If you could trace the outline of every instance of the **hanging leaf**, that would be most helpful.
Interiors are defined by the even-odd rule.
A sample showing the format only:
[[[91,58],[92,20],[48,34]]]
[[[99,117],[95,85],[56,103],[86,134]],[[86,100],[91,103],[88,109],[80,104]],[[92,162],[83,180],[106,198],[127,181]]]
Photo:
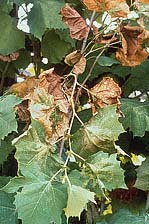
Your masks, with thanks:
[[[80,220],[80,218],[81,212],[85,209],[87,209],[87,203],[90,201],[96,204],[96,202],[94,198],[95,197],[95,193],[83,188],[78,186],[73,185],[69,187],[68,188],[68,196],[67,207],[64,209],[67,219],[72,216],[73,217],[79,217]]]
[[[78,39],[76,40],[81,40],[85,38],[87,35],[89,31],[89,27],[88,29],[86,22],[85,21],[76,10],[72,8],[67,4],[65,4],[65,5],[61,10],[62,19],[66,24],[69,28],[70,30],[70,34],[71,38]]]
[[[99,188],[109,190],[111,191],[112,189],[121,188],[126,188],[126,186],[124,180],[124,171],[120,166],[120,162],[115,158],[117,158],[117,154],[114,154],[110,155],[107,153],[101,152],[99,152],[91,156],[87,159],[87,163],[95,176],[94,178],[97,179],[97,183]]]
[[[91,88],[91,92],[93,93],[93,100],[95,104],[102,108],[108,105],[115,104],[119,105],[120,104],[119,99],[121,96],[121,89],[118,85],[112,78],[108,77],[104,77],[101,81]]]
[[[141,27],[135,26],[134,27],[132,26],[126,25],[128,26],[123,26],[121,29],[122,44],[122,48],[119,48],[117,52],[116,53],[116,58],[121,62],[123,66],[135,66],[140,64],[147,59],[149,55],[145,48],[144,50],[141,45],[143,44],[143,42],[146,38],[146,34],[145,30]]]
[[[136,169],[137,173],[137,179],[135,185],[135,187],[142,190],[147,191],[149,190],[149,174],[148,170],[149,164],[149,157],[146,158],[146,159],[140,167]]]
[[[13,95],[5,95],[7,96],[0,97],[0,128],[0,139],[4,139],[5,135],[6,136],[13,131],[17,131],[17,122],[15,116],[15,111],[14,107],[21,102],[21,99],[17,98]]]
[[[138,136],[143,137],[145,133],[145,131],[149,131],[149,103],[147,102],[139,102],[135,100],[131,99],[122,99],[121,102],[121,111],[123,112],[124,116],[125,117],[121,118],[120,119],[125,129],[125,131],[128,127],[130,131],[132,131],[134,136]]]
[[[98,114],[90,119],[89,122],[86,123],[84,127],[79,130],[73,135],[72,140],[72,148],[78,153],[85,157],[86,157],[91,153],[101,150],[107,152],[112,152],[112,153],[116,151],[114,146],[114,142],[117,140],[120,133],[124,132],[124,130],[122,126],[118,120],[118,115],[116,112],[116,108],[113,104],[102,109],[98,109]]]
[[[108,11],[112,16],[117,17],[127,17],[127,15],[129,12],[129,8],[125,0],[116,0],[118,1],[112,0],[83,0],[83,2],[87,7],[90,10],[100,12]]]

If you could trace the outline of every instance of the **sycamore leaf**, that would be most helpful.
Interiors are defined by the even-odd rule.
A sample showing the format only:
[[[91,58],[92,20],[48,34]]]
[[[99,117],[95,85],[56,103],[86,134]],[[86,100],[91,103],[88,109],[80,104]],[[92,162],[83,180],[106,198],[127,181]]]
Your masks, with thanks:
[[[147,102],[139,102],[135,100],[131,99],[122,99],[121,102],[121,111],[123,112],[124,116],[124,118],[120,118],[121,121],[125,129],[129,128],[130,131],[132,131],[134,136],[138,136],[143,137],[145,133],[145,131],[149,131],[149,103]]]
[[[91,156],[87,159],[87,163],[97,179],[97,182],[99,186],[102,190],[102,188],[109,190],[115,189],[118,188],[126,188],[126,186],[124,180],[124,170],[122,170],[120,166],[120,162],[116,159],[117,155],[118,154],[114,154],[110,155],[107,153],[101,152],[99,152]]]
[[[121,28],[122,44],[122,48],[119,48],[117,52],[116,51],[116,56],[117,60],[119,60],[123,66],[135,66],[140,64],[147,59],[149,55],[146,50],[147,49],[143,49],[141,45],[143,44],[143,42],[146,38],[146,32],[142,27],[134,26],[135,27],[131,26],[127,25],[128,26],[124,26]]]
[[[32,127],[29,127],[29,129],[17,138],[13,140],[13,144],[14,144],[17,150],[16,149],[15,157],[17,160],[20,171],[21,170],[22,174],[26,173],[29,168],[31,167],[35,173],[37,168],[42,171],[46,172],[47,171],[47,167],[49,167],[48,175],[52,176],[55,171],[59,168],[60,168],[63,163],[63,162],[58,156],[53,153],[55,150],[54,146],[51,145],[45,142],[44,138],[43,138],[41,133],[43,132],[44,133],[43,127],[37,123],[33,123],[32,121]]]
[[[72,146],[75,151],[85,157],[89,154],[100,150],[107,152],[115,152],[114,142],[118,139],[119,134],[124,132],[124,130],[121,124],[118,120],[118,114],[116,113],[116,109],[115,105],[110,105],[106,107],[98,110],[98,114],[90,119],[89,122],[86,123],[84,127],[79,130],[73,135],[72,140]]]
[[[121,103],[119,101],[119,99],[121,95],[121,88],[119,86],[112,78],[108,77],[104,77],[101,81],[91,88],[91,92],[92,92],[94,97],[93,98],[93,102],[94,100],[95,104],[102,108],[108,105],[115,104],[119,105],[117,104]]]
[[[81,211],[82,212],[87,207],[87,203],[90,201],[94,203],[96,203],[95,198],[94,200],[95,194],[95,193],[83,188],[78,186],[73,185],[68,188],[68,196],[67,207],[64,209],[66,217],[68,218],[72,216],[73,217],[79,217],[80,220]]]
[[[66,207],[67,196],[66,189],[65,185],[57,183],[50,183],[50,177],[46,175],[46,174],[42,172],[41,173],[37,166],[35,170],[33,166],[27,168],[25,173],[25,177],[16,177],[12,179],[10,183],[2,189],[8,192],[13,192],[18,191],[15,197],[15,203],[18,213],[18,218],[22,219],[23,224],[45,224],[53,222],[57,224],[61,224],[61,215],[64,207]],[[50,168],[47,168],[47,173],[50,173]]]
[[[117,17],[117,16],[120,17],[127,17],[128,11],[129,13],[129,8],[125,0],[116,0],[118,1],[112,0],[83,0],[83,2],[87,7],[90,10],[100,12],[108,11],[112,16]]]
[[[14,151],[14,148],[11,143],[12,139],[11,136],[6,137],[4,140],[0,140],[0,165],[1,165],[6,161],[8,156],[12,151],[13,149]]]
[[[46,30],[47,29],[62,29],[66,28],[64,24],[61,20],[61,16],[58,14],[62,6],[63,8],[64,2],[63,0],[52,0],[48,1],[46,0],[42,0],[40,1],[34,1],[34,3],[33,7],[29,13],[28,14],[28,24],[30,28],[30,32],[36,37],[40,39],[42,38],[42,36]]]
[[[127,224],[147,224],[145,215],[141,214],[143,215],[139,215],[131,213],[132,212],[127,209],[119,209],[116,213],[111,216],[108,222],[108,224],[122,224],[120,223]]]
[[[70,34],[71,38],[78,39],[76,40],[81,40],[85,38],[87,35],[89,31],[89,27],[88,29],[86,22],[85,21],[76,10],[72,8],[67,4],[65,4],[65,5],[61,10],[62,19],[68,26],[70,30]]]
[[[12,17],[5,13],[1,11],[0,14],[0,30],[4,31],[2,33],[1,31],[0,46],[0,54],[4,55],[11,54],[13,52],[14,52],[19,49],[24,48],[25,40],[25,36],[23,32],[17,29],[16,25]],[[9,35],[10,34],[12,35]]]
[[[16,224],[17,222],[17,211],[15,205],[13,203],[12,199],[9,194],[0,190],[0,223],[3,224],[11,223],[12,224]]]
[[[17,122],[15,116],[15,111],[14,107],[21,102],[21,99],[17,98],[13,95],[6,95],[8,96],[0,97],[0,129],[0,139],[4,139],[5,135],[6,136],[13,131],[17,131]]]
[[[137,179],[135,185],[135,187],[142,190],[147,191],[149,190],[149,170],[148,172],[149,164],[149,157],[146,158],[146,159],[139,168],[136,169],[137,173]]]

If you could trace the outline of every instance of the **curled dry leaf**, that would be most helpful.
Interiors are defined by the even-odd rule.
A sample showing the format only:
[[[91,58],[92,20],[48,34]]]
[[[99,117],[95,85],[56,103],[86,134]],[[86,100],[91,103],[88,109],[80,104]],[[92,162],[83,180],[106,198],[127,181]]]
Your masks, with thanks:
[[[117,104],[117,108],[120,104],[119,99],[121,95],[121,88],[119,86],[112,78],[108,77],[104,77],[101,82],[100,82],[97,84],[92,88],[91,87],[91,91],[93,94],[93,100],[95,104],[96,105],[102,108],[108,105]]]
[[[123,66],[135,66],[140,64],[144,61],[146,60],[149,55],[146,50],[142,48],[142,44],[143,42],[146,38],[146,34],[145,30],[141,27],[136,26],[134,27],[127,25],[128,26],[123,26],[121,30],[122,42],[122,47],[121,49],[120,47],[116,53],[116,58],[120,61]]]
[[[75,51],[66,56],[65,61],[65,63],[69,65],[70,66],[74,66],[72,71],[77,75],[81,74],[85,71],[86,65],[86,59],[83,55],[82,56],[80,51],[79,51]]]
[[[83,2],[89,10],[100,12],[109,11],[107,12],[111,14],[111,16],[118,17],[127,17],[127,15],[129,12],[129,7],[126,2],[125,0],[83,0]]]
[[[87,35],[89,31],[89,27],[88,29],[86,22],[85,21],[76,10],[72,8],[67,4],[65,4],[65,5],[61,10],[62,19],[66,24],[69,27],[70,33],[71,38],[78,39],[76,40],[81,40],[85,38]]]
[[[17,52],[7,55],[0,55],[0,60],[5,61],[3,62],[8,62],[15,61],[19,56],[19,52]]]

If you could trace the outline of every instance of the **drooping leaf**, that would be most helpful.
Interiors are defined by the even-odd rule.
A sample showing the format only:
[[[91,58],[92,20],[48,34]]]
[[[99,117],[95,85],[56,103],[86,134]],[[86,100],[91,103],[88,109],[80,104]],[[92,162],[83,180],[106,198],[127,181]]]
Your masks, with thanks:
[[[121,188],[126,188],[126,186],[124,180],[124,171],[120,166],[120,162],[116,159],[117,155],[117,154],[108,155],[108,153],[100,152],[97,153],[91,156],[87,159],[87,163],[94,174],[95,175],[95,179],[97,178],[98,187],[102,188],[100,189],[104,188],[111,191],[112,189]]]
[[[5,135],[6,136],[13,131],[17,131],[17,122],[15,116],[15,111],[14,107],[21,102],[21,99],[17,98],[13,95],[8,95],[0,98],[0,130],[0,139],[4,139]]]
[[[95,193],[83,188],[79,186],[78,186],[73,185],[68,188],[68,196],[67,207],[64,209],[66,217],[68,218],[72,216],[73,217],[79,217],[80,219],[80,215],[83,210],[87,208],[87,203],[90,201],[94,203],[96,203],[95,198],[94,200],[95,194]]]
[[[66,40],[61,38],[57,33],[56,31],[52,30],[51,30],[46,33],[45,34],[42,40],[41,47],[42,49],[42,53],[44,57],[48,58],[49,62],[52,63],[59,63],[71,49],[72,48],[72,44]]]
[[[120,119],[125,129],[129,128],[130,131],[132,131],[134,136],[138,136],[143,137],[145,133],[145,131],[149,131],[149,103],[147,102],[139,102],[135,100],[131,99],[122,99],[121,102],[121,110],[124,114],[124,117]]]
[[[0,12],[0,30],[4,31],[2,33],[1,31],[0,46],[0,54],[6,55],[11,53],[14,52],[19,49],[24,48],[25,44],[25,37],[22,31],[18,30],[13,20],[10,16],[3,12]]]
[[[67,4],[61,9],[62,20],[67,24],[70,30],[70,34],[71,38],[78,39],[76,40],[81,40],[85,38],[87,35],[89,31],[89,27],[88,29],[86,22],[85,21],[76,10],[72,8]]]
[[[115,152],[114,142],[117,140],[120,133],[124,132],[124,130],[122,126],[118,120],[118,114],[116,114],[116,109],[115,105],[110,105],[106,107],[98,110],[98,114],[90,119],[85,125],[84,128],[82,128],[75,133],[72,138],[72,146],[74,150],[80,154],[85,157],[89,154],[100,150],[107,152]]]
[[[107,0],[83,0],[83,2],[87,7],[90,10],[100,12],[108,11],[109,13],[115,17],[117,16],[120,17],[127,17],[128,11],[129,13],[129,8],[125,0],[117,0],[119,1],[111,0],[113,1]]]
[[[61,20],[61,16],[59,14],[60,10],[64,5],[64,1],[62,0],[51,0],[49,1],[45,0],[37,1],[35,0],[32,8],[28,15],[28,23],[30,28],[30,32],[36,37],[40,39],[42,38],[42,36],[46,30],[47,29],[61,29],[66,28],[64,24]]]
[[[136,169],[137,173],[137,179],[135,185],[135,187],[142,190],[147,191],[149,190],[149,173],[148,169],[149,165],[149,157],[146,158],[146,159],[140,167]]]
[[[0,223],[3,224],[11,223],[12,224],[16,224],[17,222],[17,211],[14,204],[13,203],[11,196],[7,193],[0,190]]]

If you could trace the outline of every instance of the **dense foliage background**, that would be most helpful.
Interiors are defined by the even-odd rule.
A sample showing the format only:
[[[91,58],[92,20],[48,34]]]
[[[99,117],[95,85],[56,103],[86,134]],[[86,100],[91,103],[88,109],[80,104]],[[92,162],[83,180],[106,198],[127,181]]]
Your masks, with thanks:
[[[0,108],[0,224],[48,224],[52,223],[61,224],[90,223],[105,224],[149,224],[149,172],[148,168],[149,162],[149,60],[149,0],[143,0],[51,0],[2,0],[0,4]]]

